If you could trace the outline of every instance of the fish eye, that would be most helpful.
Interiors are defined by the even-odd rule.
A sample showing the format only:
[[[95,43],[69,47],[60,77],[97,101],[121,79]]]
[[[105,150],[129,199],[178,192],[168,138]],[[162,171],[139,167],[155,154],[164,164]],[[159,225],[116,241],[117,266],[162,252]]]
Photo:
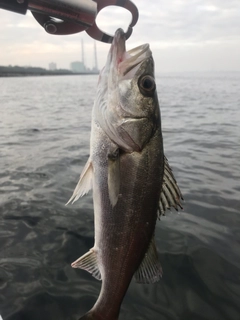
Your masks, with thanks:
[[[138,84],[140,90],[143,95],[148,96],[152,96],[154,94],[156,87],[155,81],[153,77],[149,75],[145,75],[141,77],[140,78]]]

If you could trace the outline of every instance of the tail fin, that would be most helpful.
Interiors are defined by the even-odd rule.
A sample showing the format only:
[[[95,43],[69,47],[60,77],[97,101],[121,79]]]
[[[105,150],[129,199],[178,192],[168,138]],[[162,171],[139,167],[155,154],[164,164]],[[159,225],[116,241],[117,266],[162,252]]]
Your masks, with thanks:
[[[104,317],[97,314],[91,310],[88,312],[83,316],[78,320],[103,320],[104,318]],[[118,320],[116,316],[116,318],[115,317],[110,319],[114,320]]]

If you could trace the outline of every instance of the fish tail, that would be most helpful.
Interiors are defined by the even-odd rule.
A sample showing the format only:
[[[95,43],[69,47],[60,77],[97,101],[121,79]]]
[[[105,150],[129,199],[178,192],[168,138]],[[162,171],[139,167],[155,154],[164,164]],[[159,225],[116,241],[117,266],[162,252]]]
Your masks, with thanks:
[[[87,313],[78,320],[94,320],[99,318],[95,318],[93,314],[91,313],[93,312],[89,312]]]
[[[91,310],[88,312],[83,316],[78,320],[103,320],[103,318],[98,316],[94,311],[94,314]]]
[[[94,312],[91,310],[88,312],[78,320],[105,320],[104,316],[98,314],[97,312]],[[111,320],[119,320],[116,318],[111,318]]]

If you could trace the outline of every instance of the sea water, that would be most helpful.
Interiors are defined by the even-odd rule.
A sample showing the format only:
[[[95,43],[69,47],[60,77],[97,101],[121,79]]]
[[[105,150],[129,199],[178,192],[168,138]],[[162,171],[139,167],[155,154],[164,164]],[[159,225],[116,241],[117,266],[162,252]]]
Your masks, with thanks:
[[[91,308],[98,296],[101,284],[85,271],[71,268],[70,264],[92,247],[94,233],[92,196],[91,192],[72,205],[65,206],[79,178],[80,173],[89,156],[89,147],[91,112],[96,90],[97,76],[74,76],[14,78],[0,78],[0,313],[4,320],[75,320]],[[132,281],[121,308],[120,320],[240,320],[240,314],[240,142],[240,73],[193,73],[189,74],[159,74],[156,79],[161,111],[165,153],[180,187],[185,200],[183,204],[184,212],[169,211],[156,225],[156,239],[159,256],[163,269],[163,278],[159,283],[152,285],[140,285]]]

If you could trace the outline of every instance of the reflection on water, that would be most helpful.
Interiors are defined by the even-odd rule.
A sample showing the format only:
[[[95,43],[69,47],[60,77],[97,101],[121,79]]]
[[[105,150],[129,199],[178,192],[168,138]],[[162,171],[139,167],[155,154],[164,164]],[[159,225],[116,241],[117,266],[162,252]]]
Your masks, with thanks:
[[[70,263],[83,254],[93,245],[93,209],[91,193],[71,206],[65,206],[78,180],[80,171],[88,159],[91,110],[97,80],[96,76],[76,77],[63,77],[21,78],[0,78],[1,119],[0,124],[0,209],[0,312],[4,320],[53,320],[75,320],[91,308],[98,296],[101,284],[85,271],[70,268]],[[239,277],[240,267],[239,249],[240,233],[239,169],[240,155],[239,107],[240,74],[160,75],[157,80],[159,97],[161,107],[165,151],[185,198],[184,211],[179,214],[170,212],[158,222],[156,232],[157,245],[164,273],[161,281],[153,285],[140,285],[132,282],[122,305],[120,319],[151,320],[226,320],[239,320],[240,281]]]

